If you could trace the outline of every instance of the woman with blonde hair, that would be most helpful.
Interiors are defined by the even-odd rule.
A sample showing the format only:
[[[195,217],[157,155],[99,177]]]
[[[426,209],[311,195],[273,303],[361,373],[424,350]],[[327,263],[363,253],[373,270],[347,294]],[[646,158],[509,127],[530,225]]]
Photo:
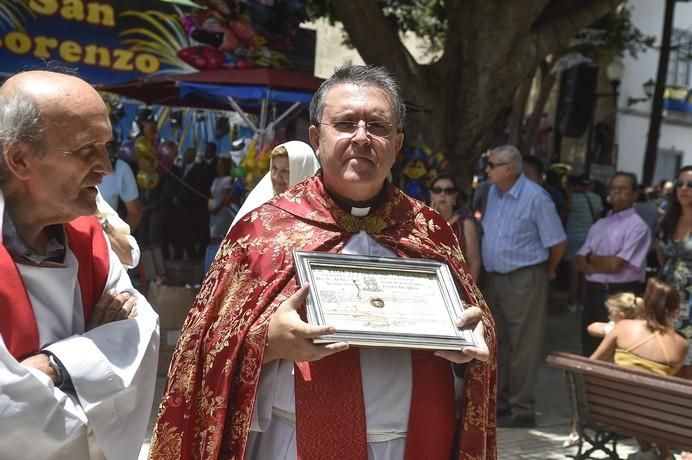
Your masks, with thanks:
[[[610,296],[605,303],[608,314],[609,322],[593,322],[587,327],[587,331],[591,336],[598,337],[603,337],[611,331],[618,322],[624,319],[633,319],[640,318],[643,313],[644,299],[631,292],[621,292]]]
[[[688,350],[688,343],[684,338],[676,333],[673,326],[679,311],[680,299],[677,289],[673,286],[664,283],[653,277],[647,283],[644,299],[644,308],[641,319],[620,320],[610,333],[606,336],[590,358],[606,361],[612,359],[616,365],[664,375],[673,375],[683,366]],[[665,446],[657,446],[658,454],[648,443],[640,442],[641,451],[631,458],[653,458],[668,459],[672,458],[669,449]]]

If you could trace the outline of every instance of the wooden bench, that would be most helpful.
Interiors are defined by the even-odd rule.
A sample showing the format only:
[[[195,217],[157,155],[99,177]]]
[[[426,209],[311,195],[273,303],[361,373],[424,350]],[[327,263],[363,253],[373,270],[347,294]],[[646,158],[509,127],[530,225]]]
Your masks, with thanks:
[[[568,353],[551,353],[546,359],[549,365],[565,370],[580,438],[576,460],[587,458],[595,451],[603,451],[612,459],[618,459],[616,448],[617,439],[623,435],[674,448],[692,450],[692,381],[676,377],[662,376],[617,366],[613,364]],[[583,453],[584,440],[593,446]]]

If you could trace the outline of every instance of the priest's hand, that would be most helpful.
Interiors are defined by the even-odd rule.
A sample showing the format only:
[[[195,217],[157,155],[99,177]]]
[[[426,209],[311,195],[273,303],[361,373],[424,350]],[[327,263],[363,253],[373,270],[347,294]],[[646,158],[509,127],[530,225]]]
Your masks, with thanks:
[[[490,354],[488,347],[485,341],[484,330],[480,308],[474,306],[465,309],[462,313],[456,320],[457,326],[462,329],[473,329],[476,336],[480,341],[476,347],[468,347],[464,348],[460,351],[444,350],[435,351],[435,355],[443,358],[457,364],[465,363],[475,359],[482,361],[488,361]]]
[[[105,293],[94,306],[86,325],[86,330],[90,330],[101,325],[116,321],[135,317],[137,315],[136,304],[136,297],[127,292],[122,292],[118,293],[114,288]]]
[[[313,344],[312,339],[324,335],[334,333],[335,329],[330,326],[313,326],[303,321],[298,312],[299,307],[303,304],[309,292],[309,285],[304,285],[279,306],[274,314],[270,317],[267,344],[264,356],[264,363],[268,363],[277,359],[300,362],[305,361],[315,361],[344,350],[348,349],[348,344],[343,342],[320,345]]]

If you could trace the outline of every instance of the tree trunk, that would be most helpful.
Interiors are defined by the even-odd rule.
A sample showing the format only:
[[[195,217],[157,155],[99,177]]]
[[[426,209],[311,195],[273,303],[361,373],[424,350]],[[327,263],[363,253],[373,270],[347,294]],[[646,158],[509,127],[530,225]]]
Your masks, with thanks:
[[[522,82],[515,96],[509,126],[509,134],[508,143],[517,146],[521,145],[524,134],[524,123],[527,103],[533,83],[535,72],[532,72],[529,77]]]
[[[530,154],[533,146],[536,140],[541,118],[546,105],[558,76],[554,73],[550,73],[550,63],[545,61],[541,65],[541,82],[536,102],[532,111],[527,120],[525,132],[521,146],[521,150],[523,154]]]
[[[477,2],[446,0],[444,4],[447,20],[443,57],[431,64],[423,65],[416,63],[401,42],[397,33],[374,0],[341,0],[332,3],[352,42],[367,63],[385,65],[397,74],[406,98],[431,109],[432,113],[413,115],[409,122],[410,141],[416,139],[418,132],[433,150],[445,152],[449,164],[448,171],[466,183],[470,181],[473,164],[483,151],[505,141],[508,122],[519,86],[534,73],[537,65],[548,55],[561,49],[576,32],[614,9],[621,0],[488,0]]]

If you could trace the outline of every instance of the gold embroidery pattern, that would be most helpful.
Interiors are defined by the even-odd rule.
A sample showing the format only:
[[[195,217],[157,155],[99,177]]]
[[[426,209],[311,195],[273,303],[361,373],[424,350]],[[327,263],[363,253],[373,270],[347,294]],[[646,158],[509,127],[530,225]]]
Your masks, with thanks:
[[[460,293],[468,302],[480,307],[491,357],[488,363],[474,362],[467,364],[464,405],[464,422],[459,426],[461,443],[458,459],[495,459],[496,339],[492,317],[482,295],[467,272],[462,251],[449,227],[440,216],[389,185],[384,204],[371,215],[363,219],[350,216],[333,203],[324,192],[319,178],[312,178],[295,187],[295,193],[283,195],[254,211],[239,224],[223,242],[186,321],[171,364],[170,375],[159,412],[150,453],[152,459],[191,459],[242,458],[250,423],[267,336],[269,318],[281,302],[296,290],[290,250],[298,248],[335,252],[344,245],[349,234],[364,229],[382,244],[391,248],[400,256],[430,258],[446,261],[461,286]],[[190,452],[182,451],[188,444],[194,446]]]

